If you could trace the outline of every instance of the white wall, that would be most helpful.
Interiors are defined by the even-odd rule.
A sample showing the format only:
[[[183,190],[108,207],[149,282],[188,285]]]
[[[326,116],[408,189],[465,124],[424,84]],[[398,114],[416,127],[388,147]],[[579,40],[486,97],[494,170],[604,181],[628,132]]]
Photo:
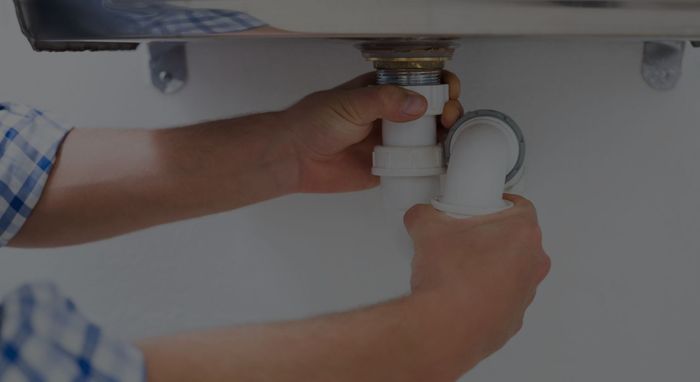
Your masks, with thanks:
[[[696,324],[700,321],[700,201],[700,54],[688,51],[684,77],[675,92],[661,93],[648,89],[639,76],[641,44],[632,42],[581,42],[465,41],[451,67],[463,78],[466,108],[496,108],[511,114],[527,132],[529,155],[525,191],[538,205],[548,251],[553,259],[553,270],[529,313],[524,331],[501,352],[470,374],[470,381],[697,381],[700,377],[700,332]],[[390,229],[384,226],[376,190],[357,194],[289,197],[218,216],[161,227],[104,242],[79,247],[44,251],[0,250],[0,293],[26,280],[49,279],[57,281],[89,315],[121,336],[133,338],[199,327],[299,317],[366,304],[401,294],[407,287],[409,262],[383,234]],[[0,3],[0,99],[33,104],[54,111],[81,127],[156,127],[285,107],[308,92],[328,87],[369,69],[352,46],[336,42],[232,42],[190,46],[191,82],[182,93],[167,98],[147,86],[144,57],[139,53],[34,54],[19,33],[7,2]]]

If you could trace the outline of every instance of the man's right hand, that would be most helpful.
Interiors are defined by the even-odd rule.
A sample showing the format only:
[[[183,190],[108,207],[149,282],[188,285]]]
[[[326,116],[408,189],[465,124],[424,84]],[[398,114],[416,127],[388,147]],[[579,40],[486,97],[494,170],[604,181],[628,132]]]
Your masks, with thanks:
[[[464,372],[486,357],[499,349],[520,330],[526,309],[534,299],[537,287],[550,271],[550,260],[543,250],[540,230],[535,209],[531,202],[519,196],[505,195],[506,199],[514,203],[512,208],[492,215],[461,219],[455,219],[426,205],[416,206],[407,212],[404,220],[415,246],[412,283],[413,297],[423,301],[429,301],[426,309],[433,310],[432,315],[441,315],[440,322],[459,344],[454,345],[461,349],[464,362]],[[462,339],[457,333],[463,333]]]
[[[221,381],[226,380],[296,382],[347,381],[380,382],[391,381],[414,382],[452,382],[500,347],[520,329],[525,310],[534,297],[536,287],[549,271],[549,259],[543,252],[535,210],[531,203],[521,197],[507,196],[514,204],[513,208],[493,215],[466,219],[453,219],[427,206],[416,206],[406,214],[406,224],[415,243],[413,291],[412,295],[363,309],[298,321],[224,329],[166,337],[141,343],[148,368],[148,381]]]

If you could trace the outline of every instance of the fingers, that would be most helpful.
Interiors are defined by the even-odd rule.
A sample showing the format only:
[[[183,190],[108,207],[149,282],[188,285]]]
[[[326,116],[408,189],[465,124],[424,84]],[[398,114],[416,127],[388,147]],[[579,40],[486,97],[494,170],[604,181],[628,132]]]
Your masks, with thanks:
[[[537,288],[534,288],[530,294],[525,302],[525,309],[531,305],[534,301],[536,297],[537,292]]]
[[[447,216],[442,213],[434,209],[431,205],[424,204],[420,204],[414,206],[407,211],[404,216],[404,224],[410,235],[415,231],[418,226],[426,222],[436,219],[441,219],[442,216]]]
[[[347,90],[365,87],[372,85],[376,83],[376,72],[368,72],[340,85],[335,88],[337,90]]]
[[[547,254],[543,252],[539,260],[536,273],[536,285],[539,285],[548,275],[551,270],[551,258]]]
[[[445,105],[441,118],[441,122],[442,126],[449,128],[464,114],[464,109],[459,100],[461,92],[461,82],[457,75],[449,71],[443,71],[443,81],[449,85],[449,100]],[[335,90],[359,90],[374,84],[376,80],[376,72],[368,72],[357,77],[335,88]],[[393,117],[387,118],[387,115],[377,116],[375,112],[375,118],[386,118],[396,122],[402,122],[414,119],[421,116],[425,112],[424,108],[420,113],[413,112],[396,114],[391,111],[388,113]],[[375,88],[383,88],[386,86],[380,86]],[[361,123],[368,123],[364,121]]]
[[[464,115],[464,109],[459,100],[449,100],[445,105],[441,119],[441,123],[443,127],[449,128],[453,126],[456,121]]]
[[[405,122],[417,119],[427,111],[427,100],[422,96],[414,92],[395,86],[383,85],[349,90],[333,91],[325,95],[336,100],[330,104],[337,113],[350,122],[359,125],[368,124],[378,119],[386,119],[396,122]]]
[[[504,200],[507,200],[513,203],[513,207],[502,212],[507,214],[510,213],[523,214],[527,216],[533,220],[535,224],[539,225],[539,219],[536,207],[534,205],[531,201],[521,196],[512,194],[504,194],[503,196]]]
[[[441,119],[442,126],[448,128],[452,127],[456,121],[464,115],[464,109],[459,99],[461,92],[461,82],[457,75],[449,71],[444,70],[443,73],[443,82],[449,85],[449,100],[445,105]]]
[[[550,271],[551,267],[551,259],[547,254],[543,252],[540,257],[535,269],[535,277],[533,287],[529,297],[526,302],[526,307],[532,304],[536,296],[537,291],[538,287],[548,275]]]
[[[529,208],[535,209],[534,208],[534,204],[529,200],[519,195],[506,193],[503,195],[503,199],[512,202],[514,205],[514,207]]]
[[[423,204],[421,205],[416,205],[409,209],[404,215],[404,224],[409,233],[413,231],[416,225],[416,223],[423,219],[423,217],[429,214],[428,208],[433,208],[428,205]]]
[[[433,206],[425,204],[420,204],[414,206],[405,213],[404,218],[404,224],[410,236],[418,230],[442,230],[449,226],[462,228],[474,225],[476,220],[471,218],[456,218],[434,208]]]
[[[513,194],[504,194],[503,198],[513,203],[514,205],[513,209],[525,211],[534,225],[533,226],[532,235],[540,249],[538,256],[535,271],[535,285],[539,285],[547,276],[551,269],[551,259],[544,250],[541,249],[542,236],[540,228],[537,222],[537,214],[534,204],[529,200],[521,196]]]
[[[534,219],[536,220],[536,210],[531,201],[521,196],[513,194],[503,194],[503,199],[510,202],[514,205],[509,208],[487,215],[476,216],[471,218],[471,220],[481,222],[486,222],[508,218],[518,215],[534,215]]]
[[[457,75],[449,71],[445,70],[443,72],[443,82],[449,85],[449,96],[450,100],[458,100],[461,94],[461,81]]]

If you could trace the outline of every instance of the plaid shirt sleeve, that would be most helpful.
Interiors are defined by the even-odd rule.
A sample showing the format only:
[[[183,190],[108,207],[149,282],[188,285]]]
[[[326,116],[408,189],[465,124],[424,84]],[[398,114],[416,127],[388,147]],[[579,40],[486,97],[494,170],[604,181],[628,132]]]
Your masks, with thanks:
[[[59,146],[65,136],[70,129],[66,126],[55,121],[38,110],[14,104],[0,103],[0,247],[4,246],[17,234],[39,200],[55,158]]]
[[[102,330],[79,313],[72,301],[62,295],[53,284],[36,284],[23,286],[6,296],[0,307],[0,382],[145,382],[145,367],[142,353],[130,344],[113,339],[105,335]]]
[[[53,285],[38,284],[24,286],[4,298],[0,303],[0,382],[121,382],[144,381],[145,369],[142,354],[134,346],[108,338],[98,326],[94,325],[79,313],[72,302],[61,295]],[[38,110],[18,105],[0,103],[0,246],[6,245],[20,229],[39,200],[60,145],[70,128],[54,120]]]

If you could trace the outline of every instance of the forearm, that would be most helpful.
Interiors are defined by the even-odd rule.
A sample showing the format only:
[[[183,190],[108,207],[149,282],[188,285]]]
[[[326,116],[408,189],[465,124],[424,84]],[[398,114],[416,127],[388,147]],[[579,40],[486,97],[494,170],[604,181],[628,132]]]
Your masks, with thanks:
[[[219,330],[152,340],[140,344],[146,358],[149,382],[210,381],[300,382],[329,381],[376,381],[433,382],[452,381],[478,361],[479,354],[465,337],[465,327],[442,325],[449,320],[439,317],[442,313],[435,311],[413,298],[405,298],[359,311],[288,323]]]
[[[229,210],[293,192],[296,186],[297,168],[296,156],[274,114],[264,114],[232,120],[213,122],[183,128],[152,130],[74,129],[66,139],[40,201],[20,232],[10,244],[16,246],[61,246],[97,240],[168,222]]]

